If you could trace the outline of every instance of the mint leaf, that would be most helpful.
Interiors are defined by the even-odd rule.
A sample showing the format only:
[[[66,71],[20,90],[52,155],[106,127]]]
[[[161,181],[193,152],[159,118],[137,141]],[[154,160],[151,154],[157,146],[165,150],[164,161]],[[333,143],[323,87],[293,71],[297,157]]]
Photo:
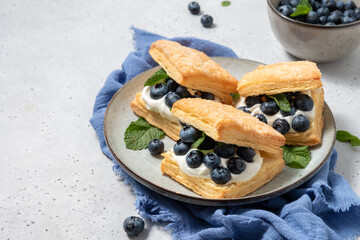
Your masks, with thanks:
[[[311,11],[313,10],[311,6],[307,0],[300,0],[300,1],[295,10],[290,16],[290,17],[294,17],[302,15],[306,15]]]
[[[235,93],[235,94],[230,93],[231,96],[234,103],[235,102],[237,101],[241,98],[240,97],[239,93]]]
[[[205,139],[206,138],[206,134],[203,132],[201,137],[195,141],[192,145],[193,148],[198,148]]]
[[[169,77],[165,71],[165,70],[161,68],[161,69],[156,72],[145,82],[144,87],[147,86],[152,86],[158,83],[164,82],[165,79]]]
[[[286,145],[284,146],[283,147],[284,151],[283,152],[283,159],[285,160],[285,164],[290,167],[292,168],[301,169],[305,168],[309,163],[311,159],[310,153],[308,149],[308,146],[290,146]]]
[[[142,118],[140,118],[136,121],[131,122],[125,132],[124,139],[126,146],[127,149],[135,150],[139,150],[147,148],[149,142],[154,139],[158,139],[163,138],[165,134],[164,133],[163,131],[151,125],[145,120]]]
[[[286,97],[283,93],[279,93],[281,94],[272,95],[268,95],[268,97],[269,97],[275,101],[281,110],[286,111],[284,112],[289,112],[291,111],[291,107],[289,102],[288,101]]]
[[[336,132],[336,139],[341,142],[347,142],[351,144],[351,146],[360,146],[360,139],[357,137],[348,132],[343,130],[340,130]]]
[[[228,6],[232,3],[230,1],[222,1],[222,6]]]

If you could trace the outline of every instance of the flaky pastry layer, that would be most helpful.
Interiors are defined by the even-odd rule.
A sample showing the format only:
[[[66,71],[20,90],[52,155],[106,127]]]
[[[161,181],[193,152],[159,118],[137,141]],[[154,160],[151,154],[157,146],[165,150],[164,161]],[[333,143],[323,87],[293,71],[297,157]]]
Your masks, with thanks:
[[[308,61],[297,61],[295,62],[289,62],[266,65],[261,65],[255,70],[244,75],[238,83],[237,89],[241,97],[242,96],[255,96],[263,94],[269,95],[286,92],[291,92],[309,90],[320,88],[322,87],[321,74],[315,63]]]
[[[204,132],[210,137],[217,141],[242,146],[249,147],[270,152],[277,152],[279,148],[285,144],[285,140],[284,136],[265,123],[258,121],[251,115],[238,110],[232,106],[222,104],[217,102],[201,99],[182,99],[174,103],[171,112],[183,122],[192,126]]]
[[[256,190],[268,182],[273,178],[284,168],[285,164],[282,158],[282,152],[279,148],[275,153],[269,153],[260,151],[260,153],[263,158],[263,163],[259,171],[254,177],[247,181],[230,183],[223,185],[217,184],[209,178],[190,176],[184,173],[179,167],[178,163],[173,157],[173,152],[169,151],[162,154],[164,158],[161,164],[161,171],[169,176],[173,179],[200,195],[206,198],[218,199],[227,198],[240,198]]]

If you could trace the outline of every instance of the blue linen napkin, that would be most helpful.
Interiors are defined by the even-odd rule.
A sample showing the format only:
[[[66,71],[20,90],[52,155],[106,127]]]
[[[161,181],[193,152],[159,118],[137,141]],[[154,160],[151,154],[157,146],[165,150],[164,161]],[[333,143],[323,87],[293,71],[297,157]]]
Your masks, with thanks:
[[[154,222],[166,223],[166,227],[171,233],[174,239],[188,240],[233,239],[334,239],[354,238],[360,234],[360,199],[353,191],[346,180],[334,172],[338,152],[334,150],[324,166],[312,179],[296,189],[276,198],[254,204],[228,207],[209,207],[189,204],[170,199],[156,193],[141,185],[132,178],[117,164],[106,145],[103,133],[103,121],[106,108],[113,95],[128,81],[142,72],[157,65],[152,59],[148,53],[151,43],[164,37],[143,30],[132,28],[134,32],[134,43],[135,51],[130,53],[122,65],[122,70],[114,70],[107,79],[104,86],[97,95],[93,111],[93,116],[90,121],[98,136],[103,153],[114,162],[113,171],[123,178],[126,183],[131,185],[136,196],[135,206],[144,218],[149,218]],[[208,56],[217,56],[238,57],[231,49],[208,41],[190,37],[172,38],[183,45],[205,52]]]

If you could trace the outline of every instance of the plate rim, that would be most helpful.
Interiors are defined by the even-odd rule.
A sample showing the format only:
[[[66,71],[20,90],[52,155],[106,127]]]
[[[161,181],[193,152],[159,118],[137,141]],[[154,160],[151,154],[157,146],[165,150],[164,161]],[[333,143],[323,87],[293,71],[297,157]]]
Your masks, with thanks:
[[[156,66],[141,73],[135,76],[123,85],[114,95],[109,102],[105,112],[103,124],[103,132],[106,144],[115,160],[122,168],[126,172],[139,183],[148,188],[162,195],[170,198],[176,200],[188,203],[206,206],[220,206],[241,205],[264,201],[281,195],[292,190],[306,182],[316,174],[325,164],[333,149],[335,142],[335,133],[331,142],[330,151],[326,155],[326,156],[317,167],[308,174],[292,184],[266,194],[259,196],[246,196],[239,198],[230,198],[220,199],[202,198],[199,196],[190,196],[167,189],[157,185],[145,179],[126,166],[112,148],[108,140],[107,129],[106,123],[108,118],[108,112],[111,105],[127,84],[134,79],[147,72],[160,67]],[[328,109],[336,132],[336,126],[334,116],[330,108],[324,100],[324,107]],[[224,58],[236,60],[243,60],[261,64],[264,64],[253,60],[227,57],[211,57],[215,59],[220,58]]]

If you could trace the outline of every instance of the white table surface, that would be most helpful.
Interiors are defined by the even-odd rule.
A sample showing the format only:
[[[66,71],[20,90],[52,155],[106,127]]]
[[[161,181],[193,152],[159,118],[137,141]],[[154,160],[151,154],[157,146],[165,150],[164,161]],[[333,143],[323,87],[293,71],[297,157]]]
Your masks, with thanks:
[[[132,34],[129,28],[133,26],[170,37],[181,36],[193,36],[206,39],[231,47],[240,57],[267,63],[295,60],[284,51],[271,31],[266,12],[266,1],[233,1],[229,7],[221,7],[221,1],[199,1],[203,12],[212,15],[216,26],[210,29],[203,28],[200,23],[200,16],[191,15],[186,8],[189,1],[142,0],[102,1],[87,0],[69,1],[2,1],[0,4],[0,179],[0,239],[128,239],[122,228],[122,222],[127,216],[136,214],[132,190],[113,174],[111,162],[101,152],[96,135],[89,123],[96,94],[103,85],[106,77],[113,69],[120,69],[123,61],[132,49]],[[358,101],[360,90],[360,47],[355,52],[340,61],[318,65],[322,73],[326,100],[334,114],[338,129],[350,130],[353,134],[360,136],[360,110]],[[336,142],[335,147],[340,155],[336,171],[348,180],[356,193],[360,195],[360,148],[354,149],[348,145]],[[170,235],[160,226],[147,222],[146,230],[136,239],[170,239]]]

